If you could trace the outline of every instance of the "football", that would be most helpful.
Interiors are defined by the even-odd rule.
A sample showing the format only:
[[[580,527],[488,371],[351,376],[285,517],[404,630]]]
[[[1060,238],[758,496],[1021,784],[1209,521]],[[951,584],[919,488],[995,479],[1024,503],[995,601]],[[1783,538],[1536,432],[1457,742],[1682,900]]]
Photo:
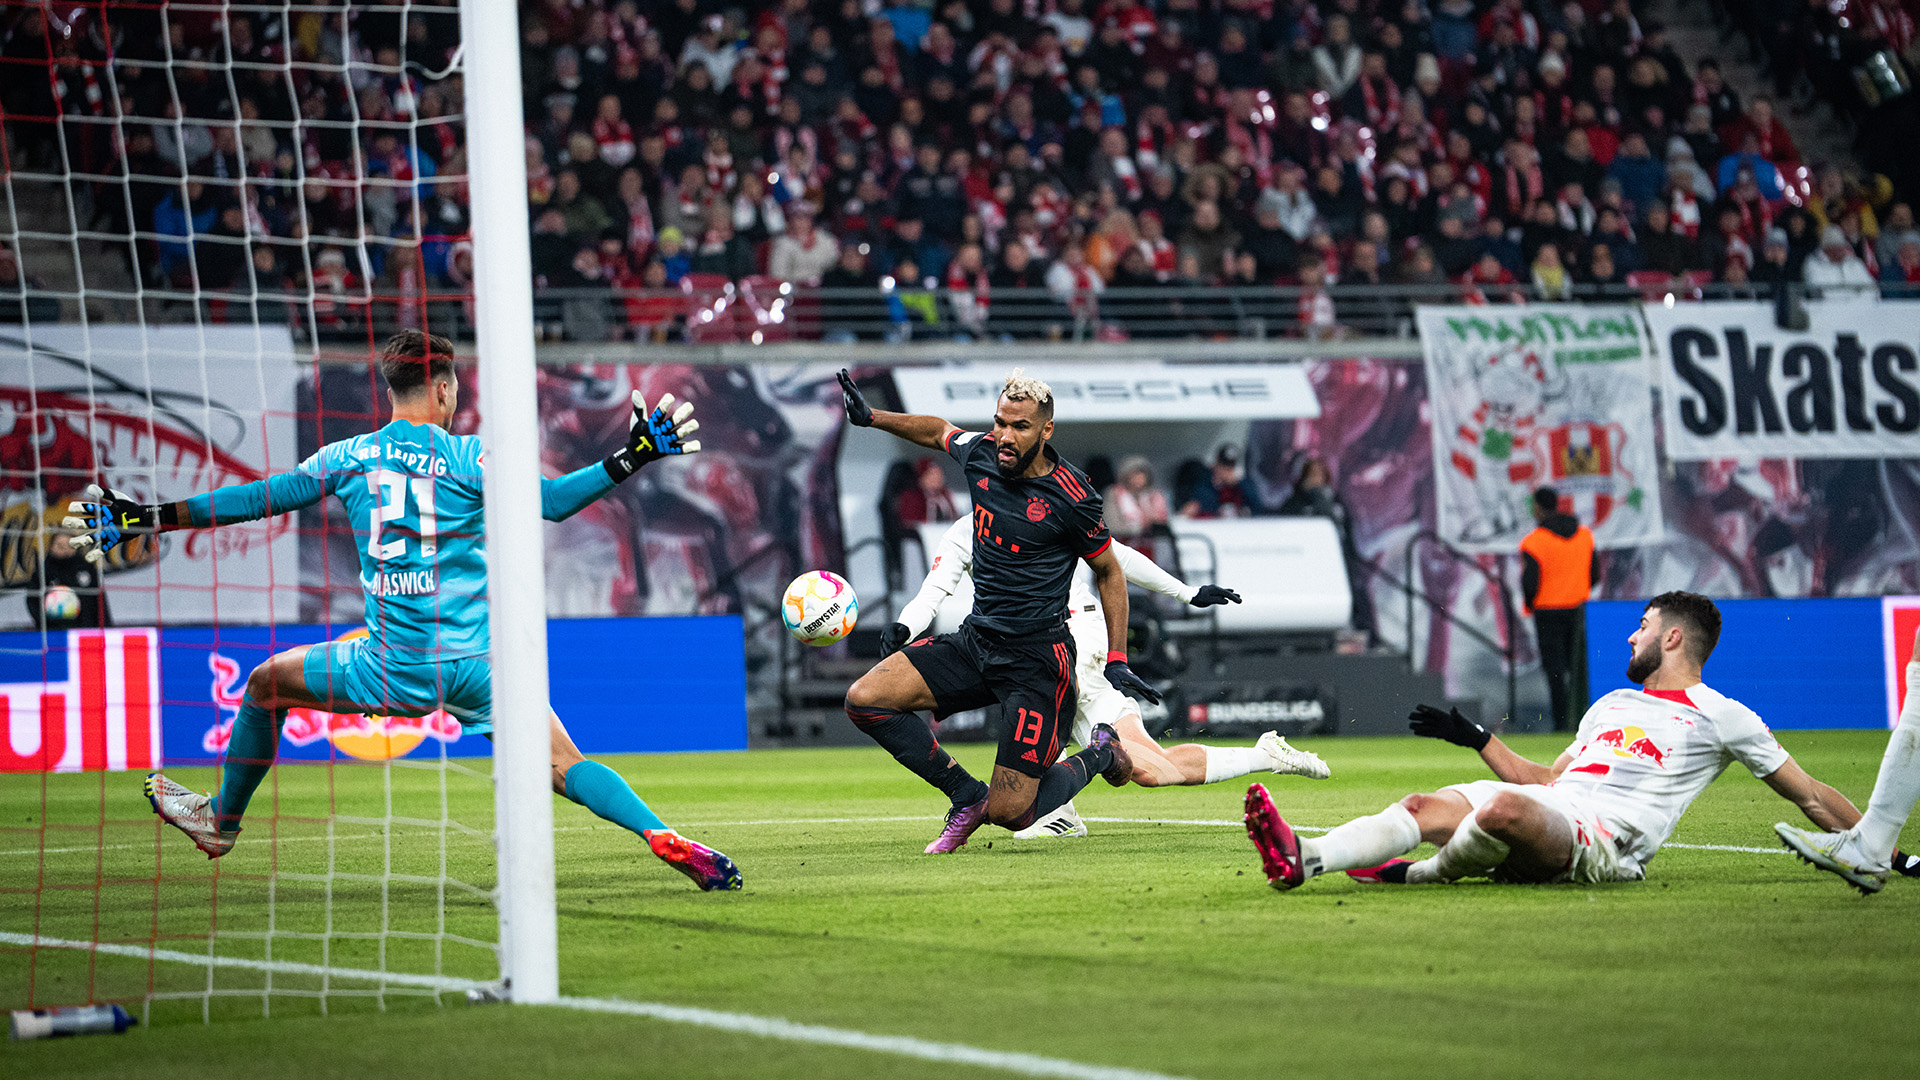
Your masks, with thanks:
[[[69,587],[62,585],[54,585],[44,592],[42,608],[45,619],[49,621],[67,621],[78,617],[81,609],[80,597]]]
[[[784,626],[796,639],[808,645],[823,646],[841,640],[855,628],[858,616],[858,602],[851,585],[843,578],[831,572],[815,570],[799,575],[786,589],[781,606]]]

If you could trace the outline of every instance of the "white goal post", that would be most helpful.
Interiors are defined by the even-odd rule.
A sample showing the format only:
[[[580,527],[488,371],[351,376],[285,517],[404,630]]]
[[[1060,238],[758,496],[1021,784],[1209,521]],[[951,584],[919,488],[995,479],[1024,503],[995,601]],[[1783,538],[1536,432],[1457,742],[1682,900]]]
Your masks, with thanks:
[[[496,829],[502,975],[510,1001],[551,1004],[559,997],[552,794],[550,789],[546,609],[532,300],[517,5],[500,0],[460,0],[464,52],[478,364],[485,457],[486,533],[492,655]]]

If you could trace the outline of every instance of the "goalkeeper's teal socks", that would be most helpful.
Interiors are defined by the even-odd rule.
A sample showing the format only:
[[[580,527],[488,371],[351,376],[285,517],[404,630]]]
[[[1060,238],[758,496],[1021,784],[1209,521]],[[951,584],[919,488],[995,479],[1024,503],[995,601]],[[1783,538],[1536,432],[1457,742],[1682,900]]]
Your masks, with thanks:
[[[275,759],[281,726],[286,716],[286,710],[271,710],[257,706],[249,699],[244,699],[232,726],[224,762],[222,783],[214,808],[222,832],[236,830],[253,794],[269,771]]]
[[[568,799],[588,809],[596,815],[644,837],[647,832],[668,829],[665,824],[634,791],[627,781],[611,768],[596,761],[584,760],[573,765],[565,775],[565,794]]]

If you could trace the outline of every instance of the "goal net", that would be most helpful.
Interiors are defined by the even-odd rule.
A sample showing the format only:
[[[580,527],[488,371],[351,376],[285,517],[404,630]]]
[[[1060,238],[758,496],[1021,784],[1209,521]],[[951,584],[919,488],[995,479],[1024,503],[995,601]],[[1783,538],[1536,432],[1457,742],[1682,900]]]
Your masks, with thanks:
[[[212,862],[149,811],[140,780],[157,768],[193,790],[215,790],[250,672],[270,655],[365,634],[353,551],[365,539],[332,498],[288,516],[128,542],[97,566],[78,557],[61,525],[68,503],[95,482],[153,504],[290,471],[322,445],[377,429],[389,416],[375,361],[381,341],[401,328],[441,332],[467,315],[470,266],[460,11],[452,4],[51,4],[0,2],[0,110],[4,110],[4,198],[0,205],[0,861],[0,993],[9,1009],[118,1001],[151,1018],[381,1007],[405,997],[441,998],[500,975],[491,748],[444,712],[411,719],[292,709],[235,849]],[[457,434],[479,429],[470,406],[454,420]]]

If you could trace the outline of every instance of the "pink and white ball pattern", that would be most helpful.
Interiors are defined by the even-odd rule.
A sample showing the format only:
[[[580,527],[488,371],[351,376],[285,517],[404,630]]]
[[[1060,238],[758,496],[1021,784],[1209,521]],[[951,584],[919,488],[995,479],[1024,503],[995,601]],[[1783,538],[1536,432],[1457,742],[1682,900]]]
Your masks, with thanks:
[[[787,588],[781,607],[783,622],[789,633],[804,644],[822,646],[841,640],[855,628],[858,616],[858,602],[851,585],[842,577],[827,571],[811,571],[797,577]]]

